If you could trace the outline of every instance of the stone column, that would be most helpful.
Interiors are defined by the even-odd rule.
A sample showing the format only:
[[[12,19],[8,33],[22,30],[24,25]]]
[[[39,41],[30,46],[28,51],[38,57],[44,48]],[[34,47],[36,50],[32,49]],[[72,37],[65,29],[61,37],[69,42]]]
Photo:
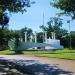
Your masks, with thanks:
[[[44,33],[43,31],[43,44],[45,39]]]
[[[47,40],[47,32],[45,32],[45,43]]]
[[[27,32],[25,32],[25,42],[27,42]]]
[[[55,32],[54,35],[54,39],[56,39],[55,36]]]
[[[30,37],[30,42],[32,42],[33,38],[32,34]]]
[[[24,39],[20,38],[20,41],[23,42],[23,40]]]
[[[52,36],[52,39],[54,39],[54,32],[51,32]]]
[[[37,43],[37,33],[35,31],[35,43]],[[38,47],[35,47],[35,51],[37,48]]]
[[[35,31],[35,43],[37,43],[37,33]]]

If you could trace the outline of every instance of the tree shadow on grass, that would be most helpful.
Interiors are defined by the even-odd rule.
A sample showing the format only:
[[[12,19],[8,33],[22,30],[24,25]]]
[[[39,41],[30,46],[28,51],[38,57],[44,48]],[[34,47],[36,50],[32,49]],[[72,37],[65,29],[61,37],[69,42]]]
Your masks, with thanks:
[[[24,54],[23,51],[19,51],[13,50],[13,52],[10,52],[9,54],[9,52],[4,55],[15,55]]]

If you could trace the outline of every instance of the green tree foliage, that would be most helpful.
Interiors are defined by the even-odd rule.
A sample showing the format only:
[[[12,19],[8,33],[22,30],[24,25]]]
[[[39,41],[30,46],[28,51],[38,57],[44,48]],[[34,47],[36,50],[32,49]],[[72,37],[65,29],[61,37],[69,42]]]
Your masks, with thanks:
[[[8,28],[4,28],[3,31],[0,27],[0,46],[2,46],[4,50],[5,49],[8,49],[8,42],[10,39],[14,39],[15,43],[15,48],[17,48],[20,44],[20,38],[22,38],[24,42],[25,38],[25,33],[23,32],[27,32],[28,41],[29,39],[31,38],[29,38],[32,33],[32,29],[26,27],[24,28],[23,28],[19,30],[8,30]],[[2,36],[1,35],[3,35],[3,39]],[[3,43],[3,47],[2,44]]]
[[[67,34],[67,30],[63,29],[62,30],[62,26],[63,22],[62,24],[62,19],[56,17],[52,17],[51,19],[50,17],[50,21],[46,24],[49,24],[46,26],[42,26],[40,27],[44,30],[42,31],[47,31],[48,38],[51,37],[51,32],[55,32],[56,34],[56,38],[59,39],[63,36],[65,36]]]
[[[72,48],[74,48],[75,50],[75,32],[71,32],[71,42]]]
[[[7,11],[12,12],[19,13],[17,12],[22,12],[26,10],[27,9],[25,8],[30,6],[30,0],[0,0],[0,10],[1,8],[3,12]]]
[[[61,44],[65,47],[69,48],[70,47],[70,43],[69,39],[70,41],[70,36],[69,35],[65,35],[67,36],[61,38]],[[75,50],[75,32],[71,32],[71,43],[72,48],[74,48]]]
[[[6,27],[7,26],[9,21],[9,16],[8,18],[7,14],[3,13],[5,14],[1,14],[0,17],[0,25],[3,31],[4,27]]]
[[[6,37],[4,37],[4,33],[3,32],[5,31],[3,31],[8,24],[9,22],[9,16],[8,18],[7,14],[12,13],[16,13],[21,12],[22,13],[27,10],[25,9],[28,7],[30,7],[30,0],[0,0],[0,28],[3,30],[0,30],[1,31],[0,34],[0,39],[1,45],[0,43],[0,48],[3,49],[3,45],[5,45],[4,41],[6,40],[2,39]]]
[[[11,30],[10,33],[9,39],[13,39],[14,37],[15,41],[15,48],[17,48],[20,44],[20,39],[24,39],[22,40],[25,41],[25,32],[27,32],[27,37],[28,39],[27,40],[31,39],[29,38],[32,33],[32,29],[26,27],[24,28],[23,28],[19,30]]]
[[[15,43],[15,48],[17,48],[20,44],[20,40],[19,39],[20,37],[18,33],[16,32],[14,33]]]
[[[52,0],[51,3],[52,6],[58,9],[63,10],[57,15],[67,14],[65,15],[69,15],[73,18],[71,19],[75,19],[75,0]]]
[[[0,40],[1,44],[0,45],[3,49],[4,41],[6,39],[2,39],[4,38],[4,34],[5,30],[4,31],[5,27],[7,27],[8,26],[9,18],[7,15],[8,14],[2,13],[0,15],[0,26],[1,30],[0,35]]]
[[[30,38],[30,35],[32,35],[32,29],[25,27],[26,28],[22,28],[20,31],[20,35],[21,33],[20,37],[24,40],[22,41],[25,41],[25,37],[24,39],[25,35],[25,32],[27,32],[27,40],[31,39]]]
[[[25,8],[30,6],[30,0],[0,0],[0,26],[1,24],[2,28],[4,28],[4,26],[8,24],[9,20],[9,17],[7,16],[8,12],[6,11],[9,11],[11,13],[15,13],[22,12],[22,13],[27,9]]]
[[[42,43],[43,43],[43,32],[39,32],[38,34],[37,32],[37,42]]]
[[[6,28],[5,27],[3,31],[0,27],[0,45],[1,47],[0,48],[3,49],[8,49],[8,41],[10,38],[10,31]],[[3,34],[3,38],[2,36]],[[2,47],[4,48],[1,48]]]

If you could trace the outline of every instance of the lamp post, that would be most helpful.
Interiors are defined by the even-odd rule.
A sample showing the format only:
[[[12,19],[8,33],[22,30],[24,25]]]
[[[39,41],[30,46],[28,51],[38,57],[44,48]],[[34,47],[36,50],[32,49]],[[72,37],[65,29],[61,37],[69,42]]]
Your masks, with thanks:
[[[69,39],[70,43],[69,41],[70,49],[72,49],[71,42],[71,36],[70,27],[71,29],[70,24],[70,20],[68,20],[67,23],[69,23],[69,35],[70,41]]]

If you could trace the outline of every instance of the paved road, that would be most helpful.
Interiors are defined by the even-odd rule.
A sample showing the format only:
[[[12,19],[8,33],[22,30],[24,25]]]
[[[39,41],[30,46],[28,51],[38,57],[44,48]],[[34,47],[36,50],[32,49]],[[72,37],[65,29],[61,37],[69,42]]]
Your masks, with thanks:
[[[30,55],[0,55],[0,59],[14,59],[19,61],[20,60],[34,60],[37,62],[27,65],[27,69],[35,73],[33,74],[35,75],[75,75],[75,60],[68,60],[53,58],[41,57],[37,57]],[[27,62],[30,63],[32,62]]]

